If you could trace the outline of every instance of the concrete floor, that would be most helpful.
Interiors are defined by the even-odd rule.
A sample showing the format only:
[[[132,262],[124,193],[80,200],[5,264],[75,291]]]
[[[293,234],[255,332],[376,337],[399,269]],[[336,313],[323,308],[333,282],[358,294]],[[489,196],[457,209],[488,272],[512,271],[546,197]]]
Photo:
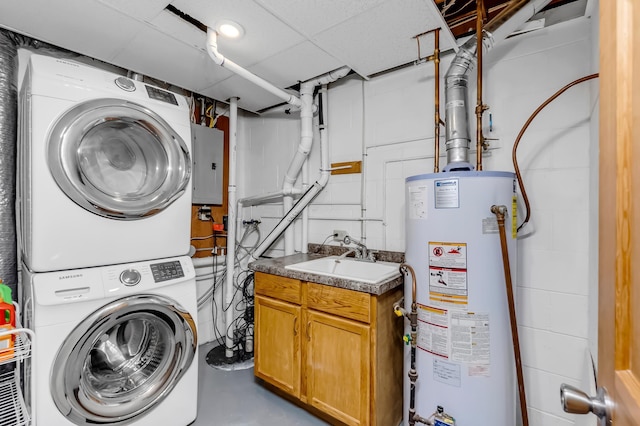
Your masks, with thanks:
[[[328,424],[297,406],[271,392],[256,382],[253,373],[253,368],[231,371],[226,371],[209,366],[204,359],[211,348],[211,344],[204,344],[199,349],[199,378],[198,401],[198,416],[192,426],[301,426],[326,425]]]

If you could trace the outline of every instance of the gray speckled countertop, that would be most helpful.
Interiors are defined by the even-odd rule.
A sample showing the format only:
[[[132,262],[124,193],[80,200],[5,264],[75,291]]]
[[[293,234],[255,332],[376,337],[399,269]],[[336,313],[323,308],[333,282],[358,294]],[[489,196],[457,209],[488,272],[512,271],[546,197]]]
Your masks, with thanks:
[[[373,294],[380,295],[403,284],[403,280],[402,276],[390,279],[377,284],[373,284],[357,281],[339,278],[330,277],[323,275],[303,272],[285,269],[285,266],[310,260],[326,257],[327,254],[296,254],[277,258],[263,259],[258,260],[249,264],[249,268],[255,271],[306,281]]]

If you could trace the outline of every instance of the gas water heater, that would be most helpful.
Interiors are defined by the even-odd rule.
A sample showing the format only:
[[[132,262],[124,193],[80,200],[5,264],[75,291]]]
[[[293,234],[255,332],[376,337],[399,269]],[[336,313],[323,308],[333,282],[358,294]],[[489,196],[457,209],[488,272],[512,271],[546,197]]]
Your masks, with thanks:
[[[415,271],[418,320],[415,355],[415,365],[418,376],[415,389],[415,412],[426,419],[440,408],[455,419],[455,426],[472,426],[480,424],[516,425],[516,382],[509,314],[498,224],[491,205],[504,205],[510,209],[506,220],[508,252],[512,274],[516,272],[516,218],[515,175],[509,172],[481,171],[454,171],[413,176],[406,179],[406,261]],[[410,346],[406,345],[404,364],[404,424],[408,425]],[[405,310],[410,311],[412,300],[412,283],[405,279]]]

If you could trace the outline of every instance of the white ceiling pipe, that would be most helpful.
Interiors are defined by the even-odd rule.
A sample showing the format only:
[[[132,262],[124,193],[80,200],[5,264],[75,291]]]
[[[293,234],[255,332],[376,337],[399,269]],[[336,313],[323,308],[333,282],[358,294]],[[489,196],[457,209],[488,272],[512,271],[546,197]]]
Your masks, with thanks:
[[[467,93],[468,74],[476,64],[477,38],[472,37],[460,47],[445,76],[445,110],[447,166],[442,170],[447,171],[458,169],[472,169],[469,160],[470,139],[469,132]],[[527,3],[521,0],[508,8],[510,12],[502,18],[492,20],[484,27],[485,33],[483,40],[484,47],[487,51],[510,35],[536,13],[543,9],[551,0],[532,0]]]
[[[227,229],[226,280],[223,290],[223,295],[225,304],[228,308],[225,313],[225,327],[227,331],[225,338],[225,356],[230,359],[234,354],[234,337],[235,329],[234,314],[235,308],[234,297],[235,293],[234,288],[236,236],[236,224],[237,220],[236,201],[237,159],[236,155],[237,151],[237,97],[230,98],[229,125],[229,165],[228,188],[228,214]]]
[[[218,51],[217,40],[217,32],[209,27],[207,30],[207,40],[206,44],[208,53],[215,63],[227,69],[264,89],[288,103],[297,107],[301,107],[301,102],[299,98],[279,88],[267,81],[249,71],[225,57]]]

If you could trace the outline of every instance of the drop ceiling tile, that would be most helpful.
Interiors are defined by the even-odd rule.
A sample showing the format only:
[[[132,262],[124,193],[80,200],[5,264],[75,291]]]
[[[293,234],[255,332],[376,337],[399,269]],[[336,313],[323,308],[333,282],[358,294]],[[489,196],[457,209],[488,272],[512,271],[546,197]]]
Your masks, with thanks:
[[[16,0],[9,2],[3,2],[0,18],[0,26],[10,29],[15,31],[69,50],[109,62],[111,58],[129,42],[139,30],[140,23],[134,19],[103,4],[93,0],[71,0],[61,1],[39,0]]]
[[[237,76],[232,77],[201,91],[200,93],[218,100],[227,101],[231,96],[239,97],[238,106],[246,110],[255,112],[271,106],[283,103],[281,99],[261,88],[253,84],[248,82],[241,77]],[[296,94],[293,90],[291,93]]]
[[[303,34],[311,36],[323,31],[362,13],[376,6],[386,0],[307,0],[303,1],[281,0],[254,0],[263,7]]]
[[[146,27],[129,44],[126,50],[122,50],[113,60],[116,65],[199,93],[200,89],[208,87],[231,76],[232,73],[215,64],[204,51],[186,44],[151,27]]]
[[[312,42],[305,41],[285,51],[271,57],[249,68],[249,70],[277,86],[282,88],[291,86],[301,81],[305,81],[345,65],[337,59],[323,51],[316,46]]]
[[[143,21],[149,21],[158,15],[170,2],[169,0],[137,0],[133,1],[129,0],[97,0],[100,2],[108,6],[125,14],[140,20]]]
[[[455,47],[455,40],[433,4],[430,0],[389,0],[314,37],[313,42],[334,56],[343,60],[362,76],[366,76],[417,60],[417,44],[413,36],[435,28],[442,28],[440,42],[442,52]],[[421,42],[423,50],[432,50],[432,46],[425,46]]]
[[[148,23],[159,31],[198,49],[205,51],[206,47],[206,34],[191,24],[185,21],[169,11],[164,10]]]
[[[251,0],[175,0],[172,5],[213,29],[219,20],[231,20],[237,22],[244,28],[245,34],[241,39],[233,40],[219,37],[218,42],[219,52],[230,60],[244,67],[257,63],[271,56],[298,44],[305,39],[300,34],[283,23],[270,13]]]

